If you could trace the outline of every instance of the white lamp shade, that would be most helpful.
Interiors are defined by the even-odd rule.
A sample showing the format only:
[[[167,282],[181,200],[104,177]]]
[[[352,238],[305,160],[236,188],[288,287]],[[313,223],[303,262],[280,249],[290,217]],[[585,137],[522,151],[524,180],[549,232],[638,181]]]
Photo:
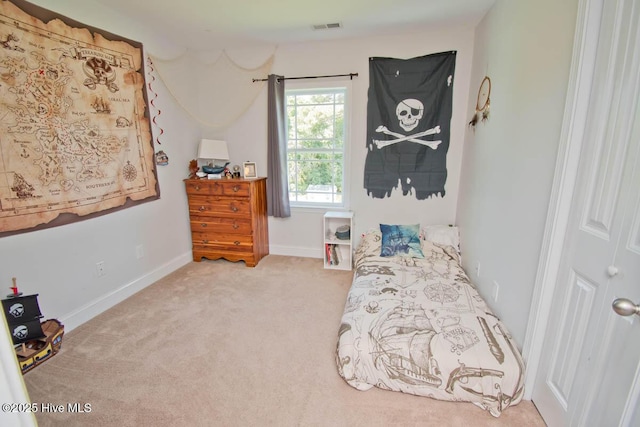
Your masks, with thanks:
[[[199,145],[198,154],[198,159],[221,160],[229,160],[228,150],[226,141],[216,140],[202,139]]]

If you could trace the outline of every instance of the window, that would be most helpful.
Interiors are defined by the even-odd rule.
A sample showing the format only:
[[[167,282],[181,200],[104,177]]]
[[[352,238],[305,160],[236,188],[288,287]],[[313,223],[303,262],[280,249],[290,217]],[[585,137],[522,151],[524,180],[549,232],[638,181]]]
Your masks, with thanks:
[[[345,206],[345,175],[344,171],[346,146],[346,127],[345,118],[347,90],[343,82],[343,86],[335,87],[292,89],[286,89],[287,107],[287,159],[290,202],[292,206]]]

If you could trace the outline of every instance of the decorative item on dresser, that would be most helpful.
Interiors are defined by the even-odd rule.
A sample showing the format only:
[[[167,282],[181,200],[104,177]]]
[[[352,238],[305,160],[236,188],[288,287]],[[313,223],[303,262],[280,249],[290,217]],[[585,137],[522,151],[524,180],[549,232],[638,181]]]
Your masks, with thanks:
[[[192,235],[192,249],[194,261],[200,262],[202,258],[214,259],[223,258],[233,262],[244,260],[247,266],[254,267],[265,256],[269,253],[266,188],[266,178],[254,179],[228,179],[222,180],[188,179],[184,180],[187,193]]]
[[[250,162],[248,161],[243,163],[244,173],[244,177],[247,178],[255,178],[257,175],[257,167],[255,162]]]

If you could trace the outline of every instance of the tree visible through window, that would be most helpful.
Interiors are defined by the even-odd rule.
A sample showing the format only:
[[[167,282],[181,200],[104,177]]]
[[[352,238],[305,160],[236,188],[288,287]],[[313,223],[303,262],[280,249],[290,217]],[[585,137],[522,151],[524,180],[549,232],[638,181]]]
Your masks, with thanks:
[[[299,89],[286,91],[287,98],[288,132],[287,158],[290,201],[292,205],[343,205],[345,141],[345,109],[346,87],[322,89]]]

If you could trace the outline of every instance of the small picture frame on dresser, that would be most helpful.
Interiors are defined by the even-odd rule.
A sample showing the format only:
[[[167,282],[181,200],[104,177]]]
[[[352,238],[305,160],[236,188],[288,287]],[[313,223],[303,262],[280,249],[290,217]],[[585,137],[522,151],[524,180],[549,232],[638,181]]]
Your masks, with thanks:
[[[254,162],[244,162],[243,165],[244,178],[256,178],[257,176],[257,170],[256,163]]]

